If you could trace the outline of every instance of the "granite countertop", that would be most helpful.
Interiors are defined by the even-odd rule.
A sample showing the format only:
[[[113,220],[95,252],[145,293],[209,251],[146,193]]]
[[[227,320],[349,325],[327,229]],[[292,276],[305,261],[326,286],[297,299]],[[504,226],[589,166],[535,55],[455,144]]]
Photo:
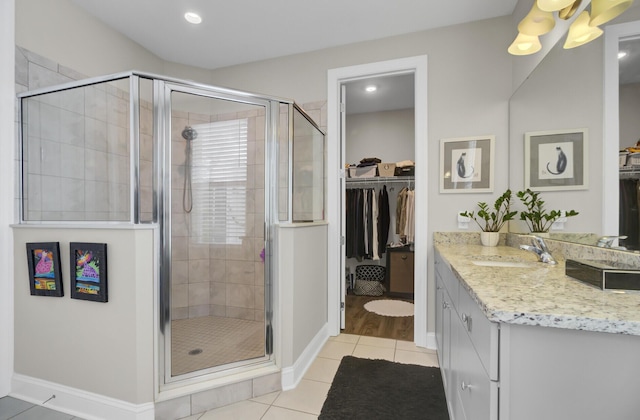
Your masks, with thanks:
[[[435,247],[490,321],[511,324],[539,326],[634,335],[640,336],[640,292],[628,292],[604,291],[584,284],[565,275],[564,260],[558,259],[558,264],[553,266],[538,262],[536,256],[532,253],[508,246],[488,247],[477,245],[454,244],[448,245],[438,243]],[[526,262],[527,267],[502,267],[480,266],[473,264],[473,260],[508,261]]]

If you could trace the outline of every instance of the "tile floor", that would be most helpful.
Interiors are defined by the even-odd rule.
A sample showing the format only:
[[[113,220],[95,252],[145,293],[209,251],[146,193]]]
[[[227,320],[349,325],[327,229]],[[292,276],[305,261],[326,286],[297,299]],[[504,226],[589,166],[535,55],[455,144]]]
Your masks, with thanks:
[[[191,416],[181,420],[230,420],[234,419],[253,420],[305,420],[317,419],[342,357],[348,355],[364,358],[382,359],[399,362],[428,366],[437,366],[437,356],[435,351],[416,347],[412,342],[345,334],[329,339],[297,387],[293,390],[277,392]],[[0,420],[78,420],[78,418],[36,406],[10,397],[0,398]]]
[[[265,353],[264,322],[222,317],[206,316],[172,321],[172,374],[177,375],[198,370],[244,360],[262,357]],[[196,354],[192,354],[195,350]]]

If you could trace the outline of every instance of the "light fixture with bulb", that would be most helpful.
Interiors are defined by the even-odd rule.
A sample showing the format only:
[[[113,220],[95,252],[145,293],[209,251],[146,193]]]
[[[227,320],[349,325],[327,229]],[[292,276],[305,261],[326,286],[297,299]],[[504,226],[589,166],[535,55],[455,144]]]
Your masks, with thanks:
[[[367,87],[366,85],[365,91],[369,93],[375,92],[377,89],[378,88],[374,85],[368,85]]]
[[[566,20],[572,18],[583,0],[535,0],[529,13],[518,24],[518,35],[508,49],[509,53],[513,55],[528,55],[533,54],[541,50],[541,44],[539,37],[551,31],[555,25],[554,11],[559,19]],[[599,26],[613,19],[621,14],[632,4],[634,0],[591,0],[591,14],[585,10],[571,23],[564,46],[565,49],[574,48],[585,44],[601,36],[603,32]]]
[[[186,20],[190,23],[195,24],[199,24],[203,21],[200,15],[194,12],[188,12],[184,14],[185,21]]]

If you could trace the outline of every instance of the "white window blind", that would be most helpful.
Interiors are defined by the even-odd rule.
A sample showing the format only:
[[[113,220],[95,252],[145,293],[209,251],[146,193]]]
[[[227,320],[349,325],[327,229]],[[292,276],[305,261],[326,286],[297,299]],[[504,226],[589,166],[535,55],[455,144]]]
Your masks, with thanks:
[[[193,191],[192,236],[196,242],[214,244],[241,244],[246,230],[247,158],[247,118],[194,125],[199,137],[192,143],[192,185]]]

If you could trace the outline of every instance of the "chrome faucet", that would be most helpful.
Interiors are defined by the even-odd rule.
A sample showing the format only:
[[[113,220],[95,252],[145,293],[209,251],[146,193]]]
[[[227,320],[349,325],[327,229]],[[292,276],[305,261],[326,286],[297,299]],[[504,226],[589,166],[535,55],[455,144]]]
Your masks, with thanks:
[[[611,248],[615,239],[627,239],[627,235],[622,235],[620,236],[603,236],[598,239],[597,244],[598,247]],[[623,247],[615,247],[618,248],[625,248]]]
[[[557,263],[549,251],[546,244],[542,238],[537,236],[532,236],[532,245],[520,245],[520,249],[533,252],[538,256],[538,260],[544,263],[552,265],[558,264]]]

